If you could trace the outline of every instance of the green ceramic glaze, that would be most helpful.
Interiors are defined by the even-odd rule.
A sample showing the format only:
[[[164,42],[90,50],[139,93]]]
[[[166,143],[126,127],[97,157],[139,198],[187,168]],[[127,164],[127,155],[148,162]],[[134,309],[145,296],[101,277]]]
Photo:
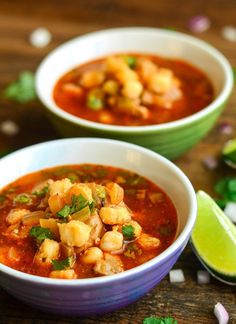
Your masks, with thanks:
[[[132,143],[137,144],[150,149],[172,160],[180,156],[185,152],[192,147],[208,134],[216,122],[219,116],[226,105],[226,101],[210,113],[190,122],[184,122],[180,125],[175,127],[168,127],[165,129],[156,130],[156,131],[143,132],[140,126],[140,131],[134,134],[117,134],[111,131],[107,132],[78,125],[60,118],[56,115],[50,113],[49,117],[61,136],[66,137],[98,137],[122,140]]]
[[[197,143],[211,130],[226,104],[233,87],[233,80],[232,69],[227,59],[216,49],[210,45],[196,38],[177,32],[152,28],[118,28],[96,32],[76,38],[60,46],[47,56],[38,69],[36,76],[36,87],[38,96],[44,105],[53,123],[63,137],[100,137],[121,140],[140,145],[150,149],[170,159],[174,159],[180,156]],[[200,111],[188,117],[175,121],[158,125],[129,127],[100,124],[78,118],[60,109],[54,102],[52,94],[55,84],[60,76],[74,67],[87,61],[114,53],[130,51],[152,53],[161,56],[186,60],[206,73],[213,85],[215,92],[215,97],[212,103]]]

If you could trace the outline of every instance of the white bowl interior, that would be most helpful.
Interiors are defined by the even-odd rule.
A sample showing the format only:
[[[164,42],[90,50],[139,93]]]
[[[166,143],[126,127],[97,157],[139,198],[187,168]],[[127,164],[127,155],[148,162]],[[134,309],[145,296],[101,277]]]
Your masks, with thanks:
[[[1,174],[0,181],[0,188],[20,177],[28,173],[42,169],[59,165],[88,163],[99,164],[114,166],[133,171],[151,180],[164,190],[168,194],[175,206],[178,214],[179,222],[178,235],[182,232],[188,222],[193,224],[195,195],[192,186],[184,174],[171,162],[155,153],[137,146],[117,141],[98,139],[88,139],[70,139],[58,140],[35,145],[11,154],[0,161],[0,169],[5,171]]]
[[[150,53],[171,58],[178,58],[186,61],[199,68],[207,74],[213,85],[215,90],[215,96],[218,96],[226,84],[227,71],[229,70],[229,65],[224,56],[211,46],[206,43],[189,36],[176,32],[151,28],[118,28],[89,34],[81,37],[78,37],[62,45],[53,51],[42,63],[37,71],[36,84],[38,95],[45,105],[62,116],[64,112],[55,105],[52,95],[52,92],[56,82],[62,75],[78,65],[94,59],[114,53],[125,52]]]

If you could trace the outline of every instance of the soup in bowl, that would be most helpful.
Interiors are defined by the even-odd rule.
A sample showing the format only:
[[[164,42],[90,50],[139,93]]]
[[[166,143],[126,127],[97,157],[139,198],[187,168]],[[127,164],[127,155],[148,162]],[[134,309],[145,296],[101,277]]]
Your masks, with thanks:
[[[203,138],[213,126],[221,113],[230,95],[233,85],[232,70],[228,61],[220,52],[210,45],[193,37],[173,31],[150,28],[116,28],[118,29],[105,30],[78,37],[60,46],[47,56],[38,68],[36,76],[36,88],[38,95],[54,125],[63,136],[91,136],[111,138],[128,141],[151,149],[171,159],[176,158]]]
[[[173,266],[187,243],[196,218],[196,200],[194,191],[188,179],[174,164],[152,151],[128,143],[111,140],[90,138],[80,139],[73,138],[48,142],[32,146],[11,154],[0,161],[1,171],[1,203],[0,215],[1,219],[0,282],[3,288],[26,303],[48,312],[83,315],[88,315],[108,312],[122,307],[138,299],[160,282]]]

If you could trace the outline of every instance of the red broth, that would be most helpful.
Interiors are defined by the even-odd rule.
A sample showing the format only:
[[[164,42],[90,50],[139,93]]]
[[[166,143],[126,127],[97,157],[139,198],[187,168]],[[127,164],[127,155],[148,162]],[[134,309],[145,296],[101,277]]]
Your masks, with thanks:
[[[45,212],[44,218],[48,218],[55,219],[56,216],[52,214],[47,202],[49,193],[45,189],[36,191],[34,189],[36,185],[50,179],[54,181],[66,178],[69,178],[74,185],[78,183],[94,183],[109,187],[108,183],[117,183],[120,187],[124,189],[124,203],[132,214],[132,220],[138,222],[142,228],[142,232],[160,242],[160,244],[156,247],[147,248],[139,243],[140,237],[127,242],[123,246],[123,252],[116,255],[122,264],[123,270],[131,269],[151,259],[159,254],[172,244],[175,238],[178,225],[176,209],[168,196],[156,185],[147,179],[129,171],[114,167],[86,164],[81,165],[63,166],[44,170],[26,175],[20,178],[3,189],[0,193],[0,262],[8,266],[23,272],[35,275],[48,277],[53,270],[54,265],[50,262],[47,264],[40,264],[35,261],[36,254],[39,249],[39,243],[29,234],[33,226],[38,226],[37,221],[32,224],[28,224],[21,219],[13,224],[9,224],[8,214],[12,210],[26,209],[30,212],[39,211]],[[98,276],[102,274],[94,272],[94,264],[84,264],[81,260],[81,256],[84,252],[83,247],[74,251],[74,263],[72,268],[77,278],[88,278]],[[112,225],[104,225],[103,231],[101,237],[107,231],[111,231]],[[60,247],[60,252],[57,258],[58,261],[66,259]],[[57,218],[57,222],[62,223],[66,223],[65,219]],[[99,248],[100,237],[96,242]],[[61,241],[58,238],[54,241]]]
[[[103,84],[89,88],[81,85],[81,79],[86,72],[91,71],[103,71],[107,57],[78,66],[61,77],[57,82],[54,89],[53,96],[56,104],[65,111],[75,116],[98,123],[128,126],[140,126],[158,124],[174,121],[191,115],[199,111],[211,103],[214,95],[212,85],[205,73],[197,68],[186,62],[178,59],[169,59],[152,55],[127,54],[138,62],[143,59],[148,60],[158,67],[159,71],[170,71],[179,84],[178,91],[176,96],[176,89],[161,93],[152,91],[152,84],[150,87],[150,81],[143,76],[138,65],[132,69],[137,75],[138,79],[142,86],[142,90],[139,97],[134,99],[126,98],[125,105],[127,105],[127,110],[124,109],[124,99],[122,102],[122,93],[124,86],[120,77],[115,74],[110,74],[110,71],[105,72],[104,80]],[[87,100],[90,91],[94,91],[101,90],[107,80],[115,80],[118,85],[118,89],[116,93],[108,98],[106,93],[102,93],[103,100],[102,104],[91,109],[88,107]],[[175,95],[176,99],[170,99]],[[71,85],[76,87],[71,89]],[[126,100],[131,100],[128,104]],[[119,105],[123,109],[118,109]],[[69,83],[69,89],[66,88]],[[172,100],[169,105],[169,100]]]

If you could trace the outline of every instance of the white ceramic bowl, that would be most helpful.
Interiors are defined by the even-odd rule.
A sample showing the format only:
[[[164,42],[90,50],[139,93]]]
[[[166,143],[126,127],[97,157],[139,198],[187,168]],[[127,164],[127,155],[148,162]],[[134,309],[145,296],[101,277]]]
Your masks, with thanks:
[[[119,28],[100,31],[81,36],[65,43],[54,50],[43,60],[36,73],[36,87],[37,93],[54,125],[63,136],[91,136],[111,138],[123,140],[147,147],[171,159],[176,158],[204,137],[213,126],[223,109],[231,92],[233,85],[233,79],[232,70],[228,61],[220,52],[210,45],[196,38],[174,31],[152,28]],[[55,104],[52,93],[57,80],[65,73],[77,66],[86,62],[111,54],[121,52],[149,53],[171,58],[178,58],[186,61],[204,71],[212,82],[215,92],[215,99],[208,107],[188,117],[175,121],[158,125],[142,126],[133,127],[108,125],[93,122],[79,118],[64,111]]]
[[[173,244],[158,256],[142,265],[122,273],[111,276],[76,280],[67,280],[53,279],[30,275],[10,268],[0,263],[0,284],[11,294],[25,302],[36,307],[49,312],[83,315],[88,315],[107,312],[120,308],[138,299],[153,287],[168,273],[187,243],[196,218],[196,202],[195,193],[187,177],[172,163],[158,154],[138,146],[119,141],[91,138],[57,140],[35,145],[23,149],[11,154],[0,160],[0,188],[28,173],[42,169],[59,165],[90,163],[114,166],[130,170],[150,179],[161,187],[169,196],[177,209],[179,225],[177,237]]]

